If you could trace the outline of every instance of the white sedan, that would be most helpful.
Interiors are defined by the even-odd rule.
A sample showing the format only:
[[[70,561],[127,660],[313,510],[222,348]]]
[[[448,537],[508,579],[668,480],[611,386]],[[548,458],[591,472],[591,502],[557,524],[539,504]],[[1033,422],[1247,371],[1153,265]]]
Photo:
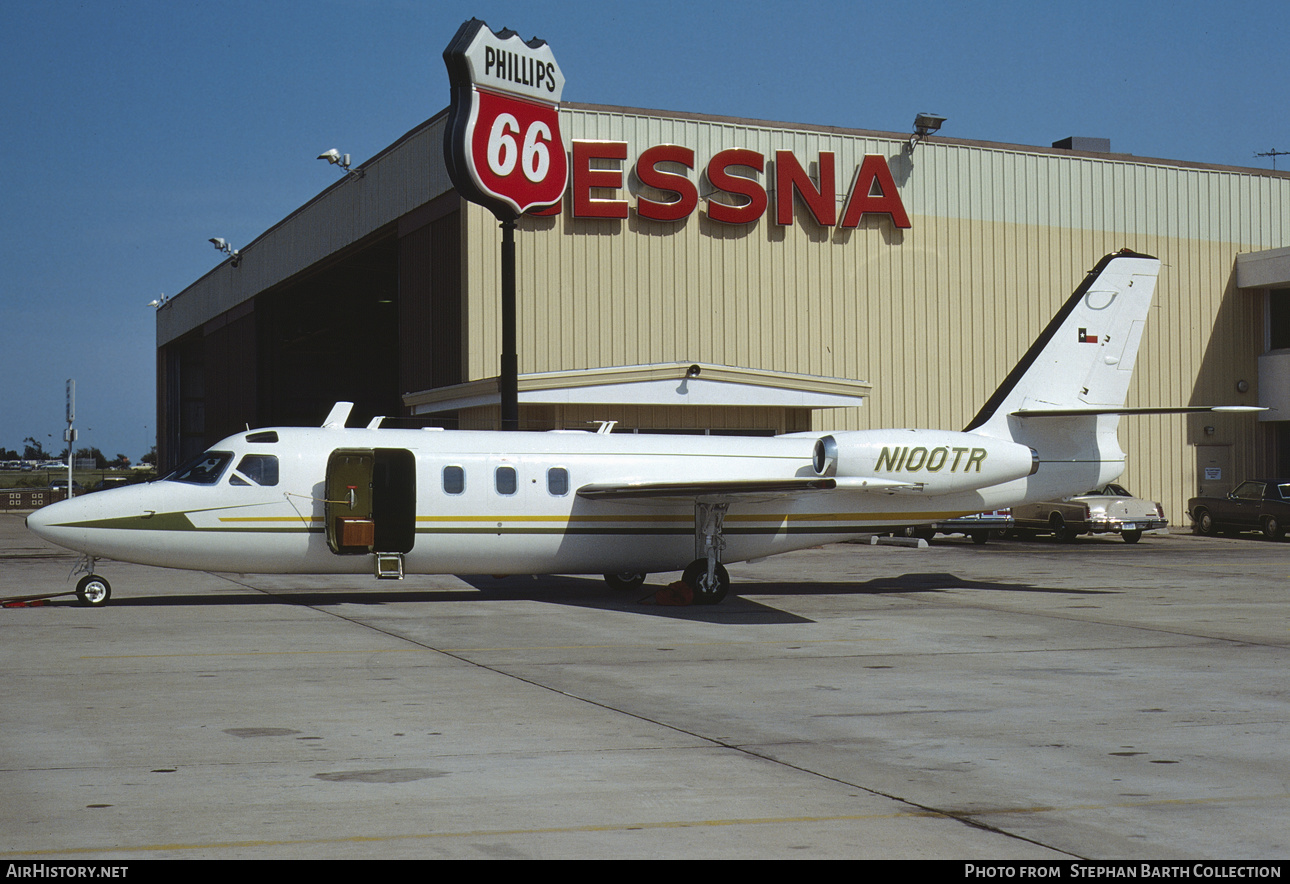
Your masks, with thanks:
[[[1054,501],[1046,501],[1016,506],[1011,509],[1017,534],[1050,533],[1057,541],[1068,542],[1083,534],[1117,533],[1128,543],[1136,543],[1145,531],[1167,528],[1168,523],[1160,503],[1137,498],[1121,486],[1111,483],[1085,493]]]

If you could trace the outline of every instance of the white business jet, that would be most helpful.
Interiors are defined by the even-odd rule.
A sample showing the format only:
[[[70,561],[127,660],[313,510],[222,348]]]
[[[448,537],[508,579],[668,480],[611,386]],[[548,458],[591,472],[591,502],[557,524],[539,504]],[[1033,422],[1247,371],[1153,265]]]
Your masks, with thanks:
[[[906,429],[790,434],[768,439],[589,432],[493,432],[381,429],[379,418],[363,429],[344,427],[350,403],[338,403],[321,428],[282,427],[237,433],[157,481],[59,502],[32,513],[26,523],[40,537],[84,554],[77,594],[83,605],[106,604],[111,587],[93,568],[100,558],[182,569],[260,573],[361,573],[397,579],[406,573],[601,574],[615,588],[640,587],[648,574],[680,570],[697,603],[718,603],[730,587],[724,562],[752,560],[853,536],[1076,493],[1117,479],[1125,464],[1116,431],[1120,414],[1204,409],[1125,409],[1126,394],[1159,269],[1159,260],[1125,250],[1098,263],[964,432]]]

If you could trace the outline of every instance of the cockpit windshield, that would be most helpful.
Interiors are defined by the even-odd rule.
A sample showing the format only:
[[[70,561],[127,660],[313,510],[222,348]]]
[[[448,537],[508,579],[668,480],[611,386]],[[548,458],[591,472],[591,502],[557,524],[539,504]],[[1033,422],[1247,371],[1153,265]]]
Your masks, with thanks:
[[[218,482],[233,457],[230,452],[207,451],[189,460],[170,473],[162,477],[161,481],[172,481],[200,485],[212,485]]]

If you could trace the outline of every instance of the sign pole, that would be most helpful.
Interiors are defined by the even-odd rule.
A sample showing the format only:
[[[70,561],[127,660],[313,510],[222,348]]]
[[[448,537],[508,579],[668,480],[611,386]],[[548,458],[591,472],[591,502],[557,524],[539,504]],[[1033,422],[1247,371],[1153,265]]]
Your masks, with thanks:
[[[515,236],[516,222],[512,217],[501,222],[503,234],[501,249],[501,327],[502,349],[500,364],[499,389],[501,404],[501,429],[507,431],[519,430],[517,333],[516,322],[516,257]]]
[[[460,197],[490,210],[499,220],[503,234],[501,256],[501,351],[498,384],[502,430],[519,430],[515,239],[516,219],[528,211],[559,205],[568,180],[568,161],[560,131],[558,109],[565,79],[547,42],[536,37],[525,42],[512,30],[493,32],[485,22],[473,18],[462,25],[444,53],[453,95],[445,127],[444,154],[449,175]]]

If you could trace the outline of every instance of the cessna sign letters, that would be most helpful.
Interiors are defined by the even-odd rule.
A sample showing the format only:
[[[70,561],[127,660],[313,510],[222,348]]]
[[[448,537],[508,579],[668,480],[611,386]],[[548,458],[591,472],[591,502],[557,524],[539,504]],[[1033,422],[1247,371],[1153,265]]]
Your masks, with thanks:
[[[525,43],[509,28],[496,35],[483,21],[473,19],[463,24],[443,54],[451,78],[452,98],[445,137],[445,157],[452,182],[462,196],[489,209],[503,221],[527,212],[542,215],[560,214],[567,187],[572,218],[626,219],[631,207],[623,192],[634,193],[637,216],[661,222],[684,221],[704,202],[709,219],[731,225],[757,223],[769,210],[775,225],[793,225],[796,201],[820,227],[858,228],[865,215],[886,215],[897,229],[912,227],[885,156],[868,154],[855,167],[844,195],[835,153],[825,151],[800,159],[790,150],[774,150],[772,157],[748,148],[726,148],[698,163],[693,148],[667,143],[646,148],[628,166],[629,144],[614,140],[573,140],[567,152],[559,126],[559,105],[565,80],[546,41],[535,38]]]
[[[773,221],[785,227],[793,223],[795,193],[819,226],[856,228],[865,214],[888,215],[897,228],[912,227],[885,157],[876,154],[865,156],[855,171],[839,217],[835,153],[824,150],[817,155],[818,185],[791,151],[777,150],[773,158]],[[753,150],[734,148],[718,151],[703,168],[703,188],[710,219],[734,225],[755,222],[767,212],[770,199],[767,188],[755,176],[767,173],[767,157]],[[574,218],[628,218],[629,202],[609,193],[627,185],[622,163],[628,158],[628,144],[618,141],[576,141],[572,142],[571,209]],[[639,216],[661,221],[681,220],[697,209],[701,191],[687,174],[696,168],[694,150],[678,145],[658,145],[642,151],[632,168],[635,180],[659,196],[653,199],[643,191],[637,196],[636,209]]]

